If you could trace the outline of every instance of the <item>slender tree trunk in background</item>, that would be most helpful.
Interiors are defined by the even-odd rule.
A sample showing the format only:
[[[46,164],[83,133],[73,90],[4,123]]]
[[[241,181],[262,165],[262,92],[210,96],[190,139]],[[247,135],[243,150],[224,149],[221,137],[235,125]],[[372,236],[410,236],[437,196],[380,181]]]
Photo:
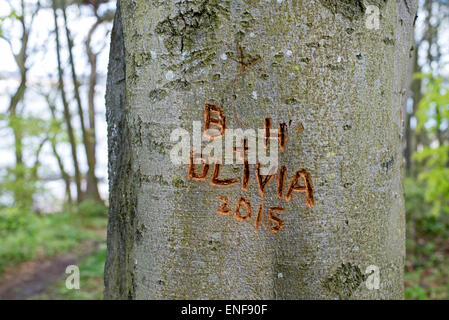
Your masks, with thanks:
[[[415,45],[413,67],[413,73],[422,73],[422,67],[432,68],[432,62],[439,61],[440,52],[439,43],[433,39],[438,39],[438,29],[441,22],[439,15],[434,13],[436,0],[425,0],[419,10],[419,15],[425,17],[422,28],[422,37],[419,39],[415,38]],[[416,176],[417,172],[413,171],[412,160],[413,153],[416,152],[419,146],[424,146],[429,145],[430,141],[428,136],[426,130],[422,130],[418,133],[414,132],[411,126],[411,119],[416,116],[422,96],[422,89],[423,83],[422,79],[414,79],[411,83],[410,89],[412,93],[413,104],[412,113],[407,115],[406,146],[404,154],[405,154],[407,172]],[[419,52],[423,44],[429,44],[431,42],[432,46],[427,46],[425,53],[421,58],[424,58],[424,62],[420,66],[419,59]],[[437,19],[438,17],[437,23],[431,23],[432,18]],[[432,53],[435,46],[436,48],[436,56]],[[437,139],[440,141],[441,137]]]
[[[61,172],[61,176],[64,181],[65,185],[67,200],[67,204],[72,204],[71,184],[71,180],[70,176],[65,169],[65,167],[61,157],[57,150],[57,143],[56,138],[57,137],[54,136],[50,137],[50,141],[52,149],[53,154],[58,164],[59,168]],[[46,100],[49,106],[52,118],[52,121],[57,121],[56,113],[56,109],[55,105],[51,102],[49,96],[45,96]]]
[[[135,1],[120,1],[113,28],[106,99],[109,142],[110,201],[108,235],[108,255],[105,272],[105,298],[158,299],[202,298],[277,299],[325,298],[330,299],[402,298],[405,248],[404,208],[402,178],[402,108],[406,88],[416,1],[367,1],[380,7],[380,29],[368,29],[365,23],[364,8],[361,1],[317,0],[277,1]],[[263,129],[266,118],[272,118],[273,124],[286,123],[288,131],[287,149],[279,154],[279,163],[287,168],[288,181],[300,167],[310,172],[313,181],[315,204],[312,209],[306,206],[304,193],[295,193],[291,202],[276,198],[276,181],[269,182],[265,194],[265,209],[282,206],[286,212],[276,213],[286,226],[278,233],[272,234],[261,224],[257,232],[253,225],[261,197],[258,193],[254,165],[250,166],[250,186],[246,192],[238,184],[224,189],[210,186],[211,172],[205,182],[186,179],[187,165],[175,165],[170,160],[170,133],[180,127],[192,132],[192,121],[201,121],[205,103],[220,105],[227,117],[227,128]],[[231,216],[218,215],[219,196],[227,196],[232,211],[240,196],[247,197],[252,205],[253,219],[242,223]],[[380,274],[379,290],[368,286],[368,266],[377,266]],[[242,165],[225,166],[219,177],[240,177]]]
[[[53,10],[55,29],[56,46],[57,60],[58,70],[59,88],[63,105],[64,111],[64,117],[66,124],[70,143],[75,174],[75,180],[77,192],[77,201],[81,202],[82,198],[81,175],[78,159],[76,143],[74,131],[72,125],[72,120],[68,102],[66,96],[64,84],[64,80],[63,71],[61,63],[61,49],[59,37],[59,29],[57,21],[57,11],[56,0],[53,0]]]
[[[83,143],[86,155],[88,170],[86,176],[86,191],[84,196],[87,198],[91,198],[98,201],[102,201],[98,190],[98,180],[95,173],[95,165],[96,161],[95,156],[95,136],[92,136],[92,132],[88,132],[84,119],[84,114],[79,89],[80,84],[77,76],[73,54],[73,41],[67,22],[66,10],[64,1],[61,1],[61,5],[64,21],[65,30],[68,46],[69,58],[71,69],[72,79],[74,87],[74,95],[77,103],[82,135]],[[90,83],[89,86],[89,119],[92,121],[90,117]]]
[[[439,11],[439,5],[438,1],[426,1],[425,4],[425,8],[427,12],[427,15],[425,23],[425,39],[428,43],[427,50],[427,62],[430,70],[438,70],[441,68],[434,68],[434,62],[438,65],[441,60],[441,56],[440,47],[438,42],[439,36],[439,30],[440,22],[439,15],[434,13]],[[435,107],[436,131],[436,139],[438,142],[439,146],[443,145],[443,141],[441,127],[441,114],[438,103]]]
[[[19,103],[23,101],[27,84],[27,58],[28,44],[30,29],[27,27],[25,19],[25,4],[23,0],[21,2],[21,16],[18,17],[22,30],[21,42],[20,50],[15,56],[11,45],[11,52],[14,56],[16,64],[19,70],[20,78],[20,83],[12,97],[11,97],[8,109],[9,117],[9,126],[12,127],[14,140],[15,162],[15,177],[16,181],[23,181],[25,177],[23,169],[23,138],[21,122],[20,120],[21,116],[18,109]],[[14,193],[14,200],[17,205],[21,205],[21,201],[24,195],[17,189]]]
[[[68,204],[72,204],[72,197],[70,185],[71,185],[71,181],[70,177],[66,171],[64,167],[62,159],[57,150],[56,146],[56,142],[53,138],[51,142],[52,151],[57,161],[59,168],[61,172],[61,176],[65,184],[66,195],[67,197],[67,202]]]
[[[416,149],[418,142],[417,135],[411,125],[411,119],[415,117],[418,110],[419,103],[422,97],[421,93],[422,79],[412,79],[410,87],[411,91],[411,95],[413,102],[411,113],[407,112],[406,117],[406,145],[404,155],[406,163],[406,172],[411,174],[412,162],[412,156]],[[418,55],[419,45],[416,41],[413,52],[412,72],[412,76],[415,73],[420,73],[421,71],[420,67],[418,63]]]
[[[15,163],[15,177],[16,181],[23,181],[24,177],[23,166],[23,140],[22,127],[20,119],[20,114],[18,111],[19,102],[23,100],[26,88],[27,74],[27,70],[25,66],[26,61],[26,57],[25,56],[21,57],[16,57],[16,60],[19,66],[20,70],[20,83],[15,93],[11,98],[8,110],[9,114],[9,126],[12,127],[14,139]],[[14,200],[16,205],[20,205],[21,198],[24,198],[21,194],[20,190],[14,190]],[[18,62],[17,59],[24,59]],[[24,34],[24,38],[29,36]],[[26,47],[24,48],[22,50],[26,51]]]
[[[48,139],[46,136],[41,142],[35,152],[35,160],[33,166],[31,167],[30,174],[30,179],[34,181],[36,181],[39,179],[38,175],[38,171],[40,164],[39,158],[43,148]]]
[[[26,62],[26,54],[27,40],[22,39],[22,47],[21,52],[16,58],[17,64],[20,70],[20,83],[16,91],[10,100],[9,108],[8,109],[12,123],[11,125],[13,130],[15,151],[16,166],[23,165],[23,156],[22,129],[19,124],[19,120],[20,116],[18,111],[18,107],[19,103],[23,100],[26,88],[27,76],[27,70],[25,66]],[[28,39],[28,34],[24,34],[23,37]]]
[[[95,89],[97,81],[97,54],[92,51],[91,44],[92,36],[97,28],[102,22],[100,18],[96,18],[98,19],[90,29],[85,43],[87,55],[90,66],[89,84],[88,95],[88,110],[89,126],[88,128],[89,144],[91,159],[93,169],[95,169],[96,163],[96,137],[95,114]],[[98,180],[94,173],[90,180],[87,185],[88,189],[91,193],[96,192],[99,198],[98,187]],[[95,190],[90,191],[89,186],[95,187]]]

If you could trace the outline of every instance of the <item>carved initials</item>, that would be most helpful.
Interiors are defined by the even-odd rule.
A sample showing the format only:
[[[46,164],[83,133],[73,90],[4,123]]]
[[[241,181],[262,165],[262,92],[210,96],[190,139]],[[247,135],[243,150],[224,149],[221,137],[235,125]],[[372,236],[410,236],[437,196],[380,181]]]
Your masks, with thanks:
[[[220,132],[221,136],[225,136],[226,124],[226,118],[221,108],[215,105],[211,104],[206,104],[205,107],[203,114],[204,118],[204,136],[210,140],[214,140],[217,136],[212,136],[208,134],[208,131],[211,127],[211,125],[218,127]],[[215,114],[218,118],[213,118],[211,114]]]

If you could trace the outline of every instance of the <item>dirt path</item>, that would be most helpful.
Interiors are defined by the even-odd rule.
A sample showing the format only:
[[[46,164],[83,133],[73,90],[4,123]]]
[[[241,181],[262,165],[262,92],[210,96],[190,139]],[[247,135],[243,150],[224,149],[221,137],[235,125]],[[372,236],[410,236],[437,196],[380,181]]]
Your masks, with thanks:
[[[6,269],[0,280],[0,300],[27,299],[41,293],[50,285],[64,276],[67,265],[77,264],[87,256],[95,251],[101,243],[99,242],[86,242],[71,251],[49,258],[45,258],[24,262],[11,268]]]

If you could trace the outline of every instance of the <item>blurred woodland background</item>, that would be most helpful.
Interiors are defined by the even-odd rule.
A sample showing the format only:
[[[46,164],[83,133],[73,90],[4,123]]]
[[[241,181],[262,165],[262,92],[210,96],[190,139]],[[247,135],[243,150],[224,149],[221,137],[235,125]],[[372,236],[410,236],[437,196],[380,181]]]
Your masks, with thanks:
[[[106,254],[107,196],[107,144],[104,99],[110,36],[115,9],[115,0],[1,0],[0,5],[0,293],[0,298],[43,299],[101,299],[103,290],[103,271]],[[421,0],[415,27],[415,44],[410,53],[413,72],[406,107],[404,142],[406,210],[407,216],[407,258],[405,270],[405,299],[449,299],[449,18],[449,0]],[[79,265],[81,272],[81,290],[67,290],[65,284],[65,267],[70,264]]]

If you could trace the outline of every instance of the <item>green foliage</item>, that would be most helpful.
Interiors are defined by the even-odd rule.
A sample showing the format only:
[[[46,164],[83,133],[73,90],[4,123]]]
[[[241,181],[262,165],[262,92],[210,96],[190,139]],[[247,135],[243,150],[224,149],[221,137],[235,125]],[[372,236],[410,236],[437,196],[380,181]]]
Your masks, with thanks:
[[[20,116],[13,116],[4,114],[0,119],[9,121],[8,126],[13,129],[21,130],[21,134],[25,137],[38,137],[46,134],[49,130],[50,125],[50,121],[46,120],[42,118],[31,115],[25,116],[24,115]]]
[[[448,283],[449,271],[447,267],[448,259],[442,265],[431,267],[420,267],[405,273],[405,299],[422,300],[449,299],[449,287]]]
[[[96,252],[89,256],[79,265],[80,273],[80,290],[71,290],[66,288],[65,282],[64,278],[51,286],[42,294],[32,299],[42,300],[53,299],[66,300],[90,300],[94,299],[99,300],[103,298],[104,280],[103,282],[104,272],[104,266],[106,259],[106,245],[102,245]]]
[[[103,203],[90,199],[89,199],[82,201],[78,206],[77,211],[81,216],[86,217],[106,217],[107,215],[107,208]]]
[[[419,74],[414,78],[420,78],[426,80],[424,95],[420,102],[417,114],[418,120],[418,124],[417,129],[418,133],[424,129],[432,133],[434,133],[441,128],[442,120],[445,119],[449,119],[449,110],[448,106],[449,102],[449,93],[447,80],[440,76],[434,76],[431,74]],[[430,122],[427,120],[434,120]]]
[[[104,228],[106,224],[106,219],[97,217],[89,218],[81,216],[75,212],[68,212],[53,214],[47,214],[40,216],[26,209],[13,208],[0,208],[0,275],[4,267],[40,257],[52,256],[59,252],[67,251],[73,249],[82,241],[89,240],[102,241],[103,237],[94,230],[100,228]]]
[[[423,98],[420,102],[417,114],[418,123],[417,128],[418,133],[425,129],[437,143],[425,147],[414,155],[414,158],[421,169],[418,178],[418,182],[422,182],[425,186],[424,193],[424,201],[432,205],[428,214],[435,216],[449,213],[449,145],[441,137],[441,132],[444,123],[446,126],[449,122],[449,86],[446,80],[441,77],[435,77],[421,74],[417,76],[427,80],[425,87],[425,92]]]
[[[2,37],[4,36],[3,29],[3,25],[2,25],[5,20],[12,19],[19,19],[19,15],[14,10],[10,10],[12,11],[7,15],[3,16],[0,17],[0,37]]]
[[[10,208],[2,208],[0,211],[0,235],[1,237],[5,236],[9,233],[21,230],[27,230],[30,225],[34,223],[36,219],[36,215],[29,211],[21,209],[17,207]]]
[[[449,270],[447,267],[449,264],[449,257],[447,249],[449,245],[449,215],[445,214],[434,215],[429,213],[433,207],[433,203],[426,200],[426,188],[427,184],[425,180],[408,177],[405,181],[406,210],[407,232],[407,248],[405,278],[405,298],[422,300],[433,299],[449,299]]]
[[[415,179],[408,176],[405,180],[405,200],[408,234],[412,233],[411,228],[413,228],[413,233],[417,233],[421,235],[434,236],[440,236],[445,238],[449,237],[449,219],[448,215],[440,215],[431,213],[435,205],[431,200],[427,201],[428,197],[426,191],[427,183],[422,179]]]
[[[410,287],[405,289],[405,298],[408,300],[429,300],[429,299],[424,289],[419,286],[414,286],[416,287]]]
[[[421,172],[418,177],[420,181],[425,183],[426,187],[424,194],[425,196],[424,200],[429,203],[433,204],[429,213],[436,216],[443,212],[445,214],[449,213],[449,168],[447,167],[449,150],[449,145],[444,145],[436,148],[426,147],[420,152],[415,155],[415,159],[424,164]]]
[[[50,140],[52,141],[56,144],[63,143],[69,143],[69,138],[67,133],[64,129],[63,125],[64,121],[63,119],[51,119],[49,125],[47,134],[48,134]]]
[[[40,190],[39,186],[37,172],[40,164],[38,158],[44,144],[47,140],[48,132],[50,132],[51,122],[35,116],[14,116],[7,114],[0,114],[0,123],[3,128],[9,128],[16,132],[20,132],[21,140],[14,145],[14,149],[21,154],[25,161],[22,163],[18,163],[6,169],[1,178],[0,189],[0,195],[10,195],[14,200],[15,205],[21,208],[31,208],[33,195]],[[29,157],[22,153],[26,150],[35,156]],[[29,161],[34,159],[34,163]]]
[[[17,207],[22,208],[31,209],[33,195],[40,190],[43,189],[39,187],[38,180],[35,174],[35,168],[30,168],[22,164],[6,169],[6,173],[1,180],[0,185],[0,195],[7,195],[11,196],[14,200]]]
[[[7,128],[18,131],[22,135],[21,143],[14,145],[14,148],[22,152],[27,151],[27,154],[31,153],[34,157],[28,157],[25,162],[17,164],[6,169],[1,176],[0,183],[0,195],[7,195],[14,199],[15,205],[22,208],[31,208],[33,196],[38,192],[43,190],[39,185],[39,178],[37,173],[40,163],[38,158],[44,144],[49,141],[56,145],[67,141],[67,135],[62,125],[62,120],[54,120],[56,119],[47,120],[31,115],[13,116],[6,114],[0,114],[0,122],[1,128]],[[34,164],[29,161],[34,159]]]

